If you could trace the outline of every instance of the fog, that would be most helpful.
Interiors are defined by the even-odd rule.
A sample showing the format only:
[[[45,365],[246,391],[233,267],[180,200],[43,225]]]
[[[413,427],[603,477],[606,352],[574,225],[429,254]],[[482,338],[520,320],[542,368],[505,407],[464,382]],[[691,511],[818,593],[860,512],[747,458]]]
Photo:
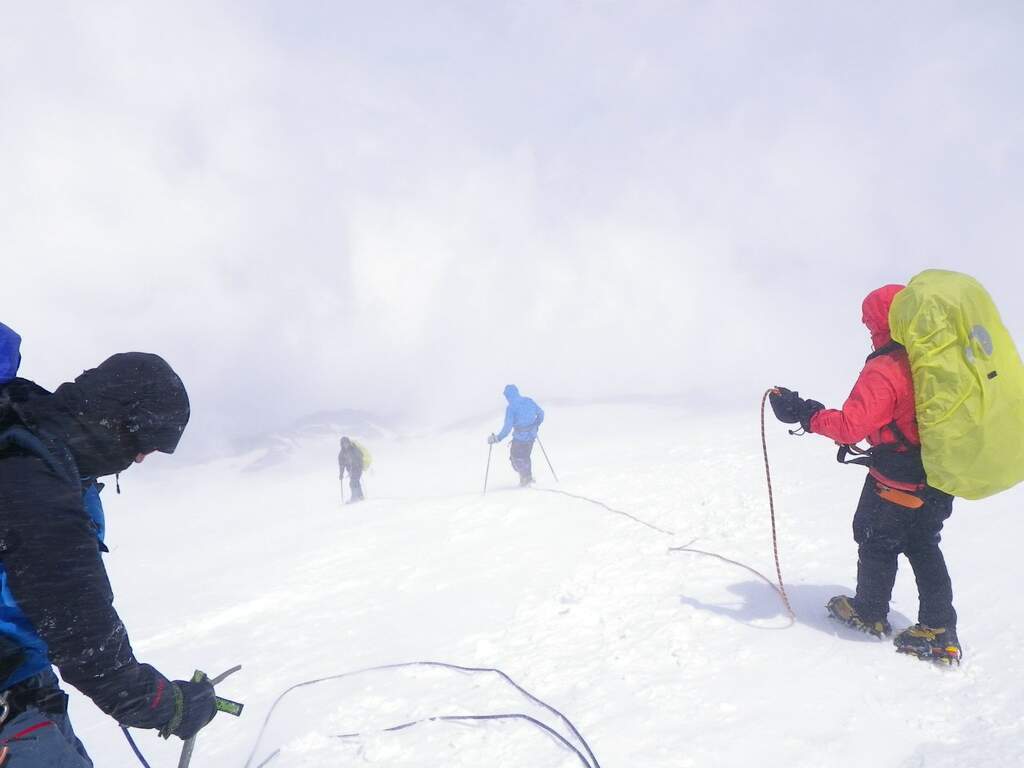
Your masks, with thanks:
[[[511,381],[540,402],[648,396],[685,398],[710,407],[754,407],[765,386],[782,383],[833,405],[846,394],[869,346],[859,304],[869,290],[933,266],[970,272],[988,286],[1018,342],[1024,341],[1021,244],[1024,234],[1024,7],[1017,3],[724,3],[696,2],[110,3],[3,4],[0,34],[0,248],[4,269],[1,319],[24,336],[22,374],[51,387],[127,349],[158,352],[180,372],[193,398],[193,423],[182,448],[209,450],[230,438],[276,428],[315,410],[354,407],[403,423],[441,423],[493,408],[497,427],[503,386]]]

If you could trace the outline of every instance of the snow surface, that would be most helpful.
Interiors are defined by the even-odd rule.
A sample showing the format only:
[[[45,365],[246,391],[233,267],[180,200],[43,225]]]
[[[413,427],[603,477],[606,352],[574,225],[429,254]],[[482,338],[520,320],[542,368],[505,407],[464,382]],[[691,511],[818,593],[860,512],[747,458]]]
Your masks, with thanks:
[[[740,414],[702,414],[671,406],[625,404],[551,408],[541,436],[562,481],[556,486],[538,449],[533,455],[539,486],[585,495],[672,532],[664,534],[586,501],[516,487],[505,444],[494,449],[488,494],[481,494],[487,451],[485,439],[502,417],[435,434],[391,436],[369,443],[374,456],[363,505],[341,506],[336,467],[337,437],[309,437],[269,464],[258,451],[193,467],[159,455],[122,476],[123,496],[105,490],[111,551],[106,563],[138,656],[173,677],[188,678],[196,665],[214,675],[239,662],[245,667],[217,690],[247,705],[241,720],[221,715],[199,735],[193,766],[244,766],[272,704],[292,684],[376,665],[425,659],[500,669],[574,721],[604,768],[686,768],[692,766],[1007,766],[1024,764],[1024,653],[1017,642],[1021,489],[982,503],[957,502],[943,541],[953,580],[965,658],[960,669],[943,669],[895,653],[890,644],[846,632],[824,618],[825,600],[853,588],[856,554],[849,526],[864,474],[834,463],[832,446],[819,437],[790,438],[774,420],[768,422],[784,577],[798,619],[791,623],[775,591],[750,571],[706,555],[668,550],[689,543],[774,576],[756,401]],[[253,767],[280,748],[270,768],[317,766],[569,768],[582,763],[554,739],[526,722],[430,723],[391,734],[380,729],[436,715],[522,713],[537,717],[571,739],[565,727],[495,677],[421,668],[367,673],[299,689],[282,699],[262,736]],[[71,717],[98,766],[138,765],[117,727],[76,692]],[[916,618],[916,592],[908,564],[902,561],[890,619],[898,630]],[[153,767],[175,765],[181,742],[134,732]]]

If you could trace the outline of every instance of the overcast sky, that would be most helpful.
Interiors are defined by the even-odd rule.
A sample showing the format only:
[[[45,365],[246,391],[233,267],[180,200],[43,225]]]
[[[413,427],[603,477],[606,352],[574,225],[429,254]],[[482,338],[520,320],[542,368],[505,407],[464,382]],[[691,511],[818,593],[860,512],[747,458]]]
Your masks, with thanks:
[[[833,405],[845,396],[870,343],[859,322],[863,294],[932,266],[971,272],[991,290],[1018,342],[1024,342],[1024,3],[784,2],[468,2],[196,2],[0,3],[0,248],[4,269],[0,319],[23,334],[23,374],[51,388],[120,350],[162,353],[181,374],[192,396],[195,445],[276,427],[319,408],[348,408],[439,421],[493,408],[499,423],[502,386],[512,381],[538,399],[680,394],[755,406],[766,385],[785,384]]]

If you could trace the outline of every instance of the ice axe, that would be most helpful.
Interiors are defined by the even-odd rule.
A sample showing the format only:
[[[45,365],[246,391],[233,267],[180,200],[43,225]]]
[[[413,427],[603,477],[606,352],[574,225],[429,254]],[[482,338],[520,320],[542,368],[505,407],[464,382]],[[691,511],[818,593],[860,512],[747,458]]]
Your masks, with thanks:
[[[240,716],[244,708],[243,704],[226,699],[215,695],[215,711],[227,713],[236,717]],[[192,682],[198,683],[208,679],[211,684],[215,686],[221,683],[228,677],[242,668],[239,664],[210,680],[205,673],[197,669],[192,676]],[[197,737],[193,736],[184,742],[178,764],[178,768],[188,768],[192,757]]]

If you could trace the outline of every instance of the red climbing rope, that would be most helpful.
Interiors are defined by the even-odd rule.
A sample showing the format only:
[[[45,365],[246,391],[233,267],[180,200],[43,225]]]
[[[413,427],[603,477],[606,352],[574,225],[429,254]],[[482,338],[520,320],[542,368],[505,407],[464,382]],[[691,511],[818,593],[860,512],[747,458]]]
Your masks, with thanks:
[[[766,440],[765,417],[765,407],[768,397],[775,389],[767,389],[763,396],[761,404],[761,436],[771,518],[772,541],[778,582],[779,592],[790,616],[795,619],[795,614],[788,598],[782,578],[777,539],[775,512],[771,477]]]

